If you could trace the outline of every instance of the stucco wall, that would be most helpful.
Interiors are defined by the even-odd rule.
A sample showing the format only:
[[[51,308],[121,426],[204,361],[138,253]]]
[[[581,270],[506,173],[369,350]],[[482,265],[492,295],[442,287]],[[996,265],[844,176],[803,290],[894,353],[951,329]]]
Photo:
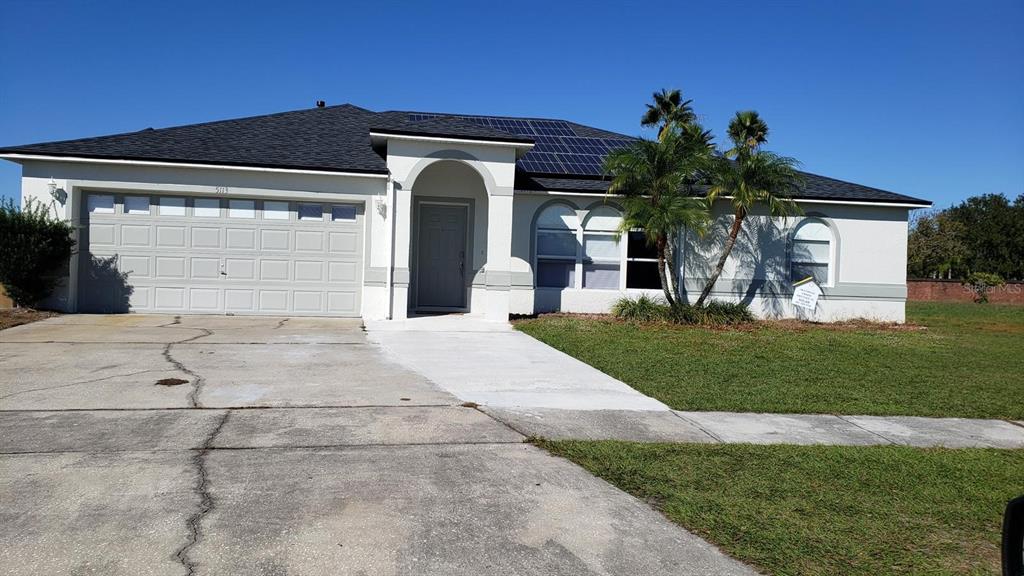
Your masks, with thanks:
[[[833,277],[815,313],[807,314],[791,305],[790,256],[792,232],[803,218],[773,219],[761,210],[748,217],[741,236],[713,292],[714,299],[745,302],[761,317],[801,317],[824,321],[852,318],[867,318],[900,322],[904,320],[907,214],[907,208],[813,203],[802,203],[804,217],[813,217],[826,222],[834,236]],[[554,310],[573,312],[603,312],[621,295],[655,291],[631,291],[533,288],[533,221],[539,209],[553,201],[564,202],[581,209],[609,200],[603,196],[522,194],[515,197],[513,244],[513,312],[523,314]],[[731,223],[731,213],[725,201],[714,206],[715,221],[704,237],[688,231],[680,240],[680,264],[685,293],[691,301],[695,299],[710,273]]]

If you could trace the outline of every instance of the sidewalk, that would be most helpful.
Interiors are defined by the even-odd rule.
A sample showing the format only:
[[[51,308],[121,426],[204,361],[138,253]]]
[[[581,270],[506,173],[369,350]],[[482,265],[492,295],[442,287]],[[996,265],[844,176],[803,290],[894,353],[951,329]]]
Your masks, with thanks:
[[[538,408],[482,407],[485,412],[527,436],[537,436],[552,439],[619,440],[643,442],[732,443],[822,445],[893,445],[959,448],[975,447],[996,448],[1024,448],[1024,423],[995,420],[893,416],[846,416],[807,414],[773,414],[714,412],[602,410],[557,410]]]

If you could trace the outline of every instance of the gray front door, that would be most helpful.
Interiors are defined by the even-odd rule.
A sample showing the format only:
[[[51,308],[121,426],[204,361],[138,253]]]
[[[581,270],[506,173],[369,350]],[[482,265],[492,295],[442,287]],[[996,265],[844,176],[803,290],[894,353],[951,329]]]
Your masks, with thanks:
[[[466,305],[466,279],[467,206],[423,203],[419,205],[419,221],[417,271],[417,308],[461,309]]]

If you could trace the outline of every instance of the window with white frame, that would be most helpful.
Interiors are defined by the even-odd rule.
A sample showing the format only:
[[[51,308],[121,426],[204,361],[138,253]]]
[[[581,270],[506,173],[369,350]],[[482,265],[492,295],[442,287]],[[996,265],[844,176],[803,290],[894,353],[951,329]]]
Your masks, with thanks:
[[[556,288],[574,288],[576,284],[576,264],[579,256],[578,219],[574,209],[564,204],[553,204],[544,209],[538,217],[536,229],[536,283],[537,287]]]
[[[586,218],[583,233],[582,288],[587,289],[597,289],[616,290],[620,288],[620,274],[622,263],[622,248],[616,234],[621,222],[621,214],[610,206],[600,206],[590,211]]]
[[[833,235],[827,224],[820,220],[811,218],[803,220],[797,227],[793,235],[790,261],[791,269],[791,280],[795,282],[810,277],[820,285],[831,285],[833,273]]]
[[[646,235],[642,230],[632,230],[628,233],[626,263],[626,287],[630,289],[661,289],[661,283],[658,269],[657,248],[648,242]]]

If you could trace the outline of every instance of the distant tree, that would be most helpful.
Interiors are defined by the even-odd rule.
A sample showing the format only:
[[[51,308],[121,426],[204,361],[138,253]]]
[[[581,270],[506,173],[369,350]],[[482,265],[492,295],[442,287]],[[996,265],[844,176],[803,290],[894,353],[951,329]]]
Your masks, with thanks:
[[[968,254],[963,239],[963,226],[943,211],[922,211],[913,213],[908,241],[908,276],[912,278],[951,278],[955,268],[960,267]]]
[[[1024,195],[1019,196],[1013,203],[1002,194],[988,194],[969,198],[960,204],[946,211],[949,218],[961,227],[960,234],[967,253],[960,265],[953,270],[957,277],[964,278],[974,272],[984,272],[997,274],[1006,279],[1024,279]]]

